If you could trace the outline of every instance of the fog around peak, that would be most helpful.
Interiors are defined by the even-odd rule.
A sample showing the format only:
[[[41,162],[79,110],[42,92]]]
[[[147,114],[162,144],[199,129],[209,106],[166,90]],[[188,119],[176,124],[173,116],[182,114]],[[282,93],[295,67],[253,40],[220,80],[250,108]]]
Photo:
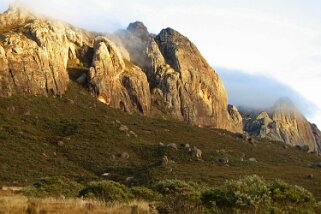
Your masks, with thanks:
[[[256,109],[268,109],[277,103],[292,103],[308,118],[312,118],[318,110],[317,106],[303,97],[299,92],[284,84],[270,77],[262,75],[254,74],[248,74],[242,71],[230,70],[221,67],[217,67],[216,70],[219,74],[223,81],[229,97],[229,103],[245,108]]]

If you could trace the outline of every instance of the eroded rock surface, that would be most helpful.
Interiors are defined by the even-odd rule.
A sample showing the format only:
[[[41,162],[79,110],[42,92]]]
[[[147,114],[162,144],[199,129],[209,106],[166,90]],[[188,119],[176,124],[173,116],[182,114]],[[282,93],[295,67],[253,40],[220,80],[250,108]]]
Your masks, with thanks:
[[[12,8],[0,15],[0,81],[0,96],[10,96],[15,93],[20,92],[31,94],[35,94],[46,95],[50,94],[57,95],[62,95],[67,89],[69,78],[67,71],[67,64],[69,59],[80,57],[78,53],[80,49],[85,50],[90,42],[89,37],[84,33],[66,24],[32,15],[27,11],[20,8]]]
[[[94,54],[92,66],[90,70],[89,79],[90,87],[95,96],[97,96],[99,100],[114,108],[120,108],[127,112],[131,112],[137,109],[143,113],[148,113],[150,110],[150,96],[149,85],[146,76],[141,69],[128,62],[126,64],[122,57],[122,56],[116,46],[109,39],[102,37],[96,37],[94,44]]]
[[[116,41],[128,51],[130,60],[141,68],[146,73],[150,86],[153,99],[161,99],[171,116],[176,119],[185,121],[195,125],[213,127],[226,129],[238,132],[242,132],[242,118],[239,116],[231,116],[228,109],[227,96],[225,89],[222,82],[217,73],[213,70],[202,56],[194,44],[178,32],[170,28],[162,30],[159,35],[155,36],[149,34],[146,27],[140,21],[129,25],[127,31],[122,31],[115,33]]]
[[[272,140],[280,141],[284,142],[289,145],[294,146],[308,146],[310,152],[320,152],[320,144],[317,139],[320,133],[316,127],[311,126],[311,125],[290,100],[286,99],[281,99],[276,102],[274,106],[266,112],[262,112],[257,115],[244,118],[244,130],[250,134],[257,137],[268,138]]]

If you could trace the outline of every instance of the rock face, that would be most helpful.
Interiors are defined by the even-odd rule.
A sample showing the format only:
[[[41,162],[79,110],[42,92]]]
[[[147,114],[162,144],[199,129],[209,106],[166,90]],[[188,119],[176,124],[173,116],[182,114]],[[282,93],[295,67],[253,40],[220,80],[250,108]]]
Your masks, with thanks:
[[[209,65],[192,42],[178,32],[170,28],[164,29],[156,37],[149,34],[145,26],[140,21],[129,25],[127,31],[118,32],[115,36],[115,40],[128,51],[131,62],[141,67],[146,74],[149,81],[153,99],[159,99],[164,105],[173,118],[185,121],[195,125],[220,128],[238,132],[242,132],[242,119],[234,106],[233,111],[233,117],[228,109],[227,96],[225,89],[222,82],[217,74]]]
[[[315,124],[310,124],[312,129],[313,134],[315,139],[319,155],[320,153],[321,155],[321,132]]]
[[[94,49],[93,66],[90,70],[89,79],[90,87],[92,91],[98,98],[101,101],[112,107],[120,108],[127,112],[131,112],[136,109],[143,113],[148,113],[150,110],[150,96],[149,85],[147,81],[146,75],[142,72],[140,68],[129,63],[126,64],[116,46],[109,40],[103,37],[96,37],[94,44]]]
[[[68,70],[73,63],[89,69],[88,74],[77,79],[83,84],[87,82],[91,92],[100,101],[114,108],[120,108],[127,112],[139,111],[144,114],[150,113],[154,103],[161,103],[161,110],[172,118],[200,126],[220,128],[236,132],[242,132],[242,119],[235,106],[228,106],[227,95],[222,82],[218,75],[209,65],[192,42],[178,32],[170,28],[164,29],[156,36],[151,35],[143,23],[137,22],[130,24],[127,30],[120,31],[113,35],[99,36],[72,27],[66,24],[36,16],[20,8],[12,8],[0,15],[0,96],[10,96],[16,93],[43,95],[62,95],[67,91],[69,80]]]
[[[262,112],[258,115],[246,117],[244,119],[244,130],[250,134],[257,137],[266,138],[273,140],[285,142],[287,144],[291,146],[301,146],[305,145],[309,147],[309,152],[320,152],[320,143],[318,143],[317,137],[320,132],[318,132],[317,128],[312,126],[294,105],[290,100],[286,99],[282,99],[277,101],[273,107],[266,112]]]
[[[69,77],[66,68],[69,59],[79,57],[78,52],[80,49],[85,50],[90,39],[83,33],[63,23],[50,20],[46,20],[32,15],[28,12],[19,8],[12,8],[0,15],[0,81],[0,96],[10,96],[15,93],[20,92],[32,94],[48,95],[46,94],[61,95],[66,91],[69,80]]]

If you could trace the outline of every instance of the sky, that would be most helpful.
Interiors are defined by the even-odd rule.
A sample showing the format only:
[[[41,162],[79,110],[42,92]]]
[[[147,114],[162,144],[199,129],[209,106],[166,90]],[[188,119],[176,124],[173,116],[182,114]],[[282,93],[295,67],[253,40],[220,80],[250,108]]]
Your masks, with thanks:
[[[247,102],[254,105],[263,100],[269,100],[273,101],[279,97],[286,96],[292,97],[309,119],[321,128],[321,100],[320,96],[321,84],[321,0],[224,0],[174,0],[89,0],[19,0],[19,2],[39,13],[65,21],[88,30],[103,32],[111,32],[121,28],[125,28],[131,22],[138,20],[143,21],[151,33],[158,33],[162,28],[171,27],[177,30],[192,40],[200,50],[203,55],[223,78],[230,96],[229,102],[238,105],[243,101],[239,98],[248,96],[247,91],[240,88],[245,86],[252,88],[252,99]],[[243,75],[243,84],[232,84],[227,77],[234,77],[227,72]],[[0,11],[5,11],[12,0],[0,0]],[[268,80],[276,82],[274,86],[266,89],[269,93],[260,89]],[[252,79],[258,77],[258,82]],[[234,83],[238,81],[234,78]]]

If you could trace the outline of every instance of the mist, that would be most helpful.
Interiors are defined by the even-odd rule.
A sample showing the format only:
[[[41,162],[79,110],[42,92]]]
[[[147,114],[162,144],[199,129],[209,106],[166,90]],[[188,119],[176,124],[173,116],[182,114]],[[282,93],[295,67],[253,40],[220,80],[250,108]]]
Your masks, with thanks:
[[[283,98],[289,98],[307,118],[313,118],[318,110],[317,106],[303,97],[301,94],[290,87],[270,77],[262,75],[254,74],[249,74],[241,71],[233,70],[226,69],[221,67],[217,67],[216,70],[219,74],[223,81],[225,87],[228,93],[229,103],[239,106],[250,108],[259,109],[266,109],[272,106],[278,99]]]

